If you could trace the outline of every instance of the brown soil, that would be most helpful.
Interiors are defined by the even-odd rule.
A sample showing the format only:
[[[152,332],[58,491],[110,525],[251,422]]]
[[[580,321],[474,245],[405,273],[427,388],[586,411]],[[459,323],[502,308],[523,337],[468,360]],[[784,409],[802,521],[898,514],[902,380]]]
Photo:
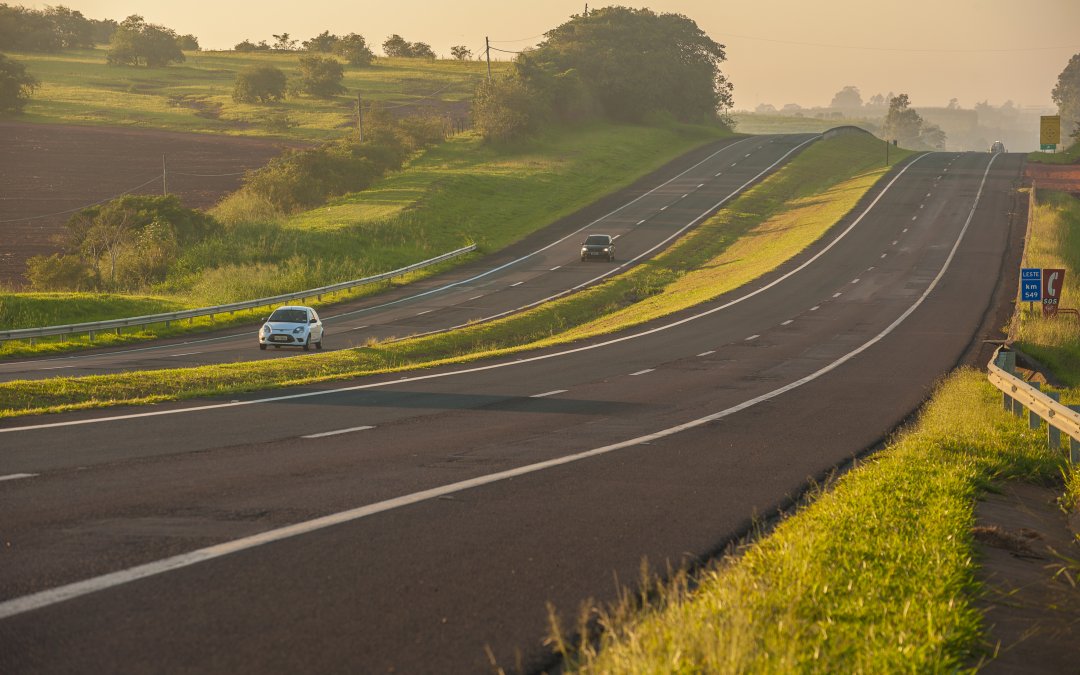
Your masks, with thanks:
[[[1080,193],[1080,165],[1056,165],[1027,163],[1025,169],[1025,177],[1034,180],[1037,188],[1042,189],[1050,189],[1076,193]]]
[[[1080,673],[1080,588],[1073,584],[1079,581],[1080,546],[1066,516],[1055,501],[1062,490],[1021,483],[1012,483],[1005,485],[1001,494],[989,494],[976,507],[977,525],[973,531],[981,568],[978,576],[985,585],[986,593],[980,603],[985,614],[993,656],[984,663],[979,672],[1008,674],[1063,673]]]
[[[56,253],[60,247],[56,240],[73,210],[129,192],[136,194],[160,194],[162,190],[162,156],[166,157],[168,193],[179,195],[184,206],[206,208],[240,186],[241,172],[261,166],[287,146],[281,141],[134,129],[27,124],[15,122],[0,122],[0,286],[22,287],[26,259],[34,255]]]

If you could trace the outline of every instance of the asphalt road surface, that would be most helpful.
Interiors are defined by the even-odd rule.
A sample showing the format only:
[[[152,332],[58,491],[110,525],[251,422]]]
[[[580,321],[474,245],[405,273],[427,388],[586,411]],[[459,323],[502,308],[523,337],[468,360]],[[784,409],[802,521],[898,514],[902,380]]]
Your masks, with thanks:
[[[362,345],[368,338],[402,337],[461,326],[473,320],[500,316],[616,274],[661,250],[743,190],[783,164],[819,136],[811,134],[729,138],[684,156],[629,188],[529,236],[508,249],[440,275],[372,297],[320,311],[327,329],[324,345],[331,350]],[[223,333],[170,339],[148,346],[122,347],[71,356],[0,361],[0,381],[100,374],[296,356],[296,348],[261,351],[257,348],[258,323]],[[581,262],[579,256],[581,242],[590,231],[616,236],[616,262]]]
[[[488,672],[490,656],[503,668],[535,671],[556,663],[544,643],[549,601],[570,626],[583,600],[615,598],[615,581],[634,583],[643,557],[659,568],[702,560],[747,531],[753,517],[772,513],[825,473],[878,443],[925,400],[934,383],[1001,326],[995,310],[1011,298],[1025,220],[1015,204],[1022,155],[931,153],[899,167],[820,242],[771,275],[703,306],[619,335],[509,359],[239,398],[9,420],[0,431],[0,672]]]

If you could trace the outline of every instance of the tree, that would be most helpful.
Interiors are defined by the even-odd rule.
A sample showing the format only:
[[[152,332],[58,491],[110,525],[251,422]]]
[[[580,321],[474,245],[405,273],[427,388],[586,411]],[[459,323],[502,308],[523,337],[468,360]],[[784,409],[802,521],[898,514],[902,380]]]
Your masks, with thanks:
[[[26,72],[25,65],[0,54],[0,112],[6,112],[21,113],[26,103],[39,84],[38,80]]]
[[[345,91],[341,83],[344,76],[344,70],[341,63],[333,58],[308,55],[300,58],[299,63],[301,73],[300,90],[317,97],[328,98]]]
[[[451,53],[454,58],[460,61],[465,61],[471,58],[472,54],[472,50],[462,45],[451,47]]]
[[[956,110],[960,109],[958,99],[954,97],[949,100],[947,107],[948,110]]]
[[[262,65],[248,68],[238,73],[234,87],[233,101],[253,103],[253,102],[266,103],[283,100],[287,83],[286,74],[274,66]]]
[[[297,42],[297,40],[291,38],[289,33],[286,32],[281,34],[273,34],[272,37],[275,38],[275,42],[273,46],[273,49],[281,51],[290,51],[294,49]]]
[[[547,39],[527,54],[529,63],[536,66],[521,76],[541,97],[554,94],[545,90],[543,79],[572,70],[609,117],[639,121],[652,113],[666,113],[683,120],[717,119],[719,111],[732,106],[731,86],[718,67],[725,58],[724,46],[710,39],[691,19],[677,14],[657,14],[647,9],[634,9],[615,6],[593,10],[586,16],[579,15],[545,34]],[[523,62],[520,55],[515,64]]]
[[[886,98],[881,94],[879,93],[872,96],[867,103],[867,107],[879,108],[886,106]]]
[[[477,129],[486,140],[497,141],[505,141],[513,139],[536,129],[541,120],[535,110],[537,101],[520,78],[511,74],[489,81],[482,81],[476,91],[472,106],[472,116]]]
[[[1080,53],[1071,57],[1067,65],[1059,75],[1058,80],[1051,93],[1052,100],[1058,105],[1063,135],[1064,134],[1080,140]]]
[[[335,47],[334,52],[346,60],[352,66],[367,66],[371,64],[375,57],[374,53],[368,46],[363,36],[355,33],[351,33],[339,39]]]
[[[31,51],[58,51],[62,49],[93,46],[98,24],[105,23],[87,20],[81,12],[63,6],[47,7],[43,10],[37,10],[0,3],[0,44],[5,49],[11,49]]]
[[[907,94],[902,93],[890,99],[889,109],[884,122],[883,130],[886,140],[896,140],[900,145],[910,148],[917,146],[923,122],[921,116],[913,109],[909,107],[910,102]]]
[[[919,142],[922,146],[929,149],[940,150],[945,150],[947,135],[939,126],[929,123],[924,123],[920,132]]]
[[[185,57],[180,47],[179,39],[175,31],[159,25],[149,24],[139,15],[131,15],[121,22],[114,33],[106,58],[108,65],[130,65],[137,66],[144,62],[149,67],[161,67],[173,62],[183,62]]]
[[[415,58],[424,58],[433,59],[437,58],[431,46],[426,43],[420,42],[415,42],[410,45],[410,53],[409,55]]]
[[[201,48],[197,38],[192,34],[187,34],[179,37],[178,39],[179,45],[182,50],[195,51],[199,51]]]
[[[858,87],[852,86],[845,86],[843,89],[835,94],[830,104],[830,108],[835,108],[851,110],[857,109],[862,107],[863,101]]]
[[[411,56],[411,45],[403,38],[399,35],[393,34],[382,43],[382,48],[387,57],[406,57]]]
[[[334,51],[339,41],[338,37],[324,30],[323,32],[307,41],[302,42],[303,49],[311,52],[330,53]]]
[[[256,44],[247,39],[246,39],[241,42],[236,44],[233,49],[238,52],[252,52],[257,50]]]

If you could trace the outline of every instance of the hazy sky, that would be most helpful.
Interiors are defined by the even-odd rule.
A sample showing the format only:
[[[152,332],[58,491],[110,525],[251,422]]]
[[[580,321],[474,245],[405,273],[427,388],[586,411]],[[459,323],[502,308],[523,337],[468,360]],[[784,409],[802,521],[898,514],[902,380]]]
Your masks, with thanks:
[[[910,0],[886,2],[875,0],[661,0],[626,2],[602,2],[591,5],[619,4],[687,15],[715,40],[727,46],[728,59],[722,69],[734,84],[736,108],[754,108],[758,103],[824,105],[845,85],[859,86],[865,100],[875,93],[908,92],[913,106],[942,106],[955,96],[968,109],[982,99],[998,105],[1009,99],[1021,105],[1051,106],[1050,92],[1070,56],[1080,52],[1080,0]],[[271,34],[286,32],[302,40],[326,30],[336,34],[361,33],[380,55],[379,44],[395,32],[410,41],[428,42],[440,56],[447,56],[452,45],[464,44],[477,52],[488,35],[496,48],[515,50],[534,45],[544,32],[583,11],[585,2],[492,0],[398,0],[371,2],[352,0],[182,0],[59,0],[27,3],[9,2],[38,8],[60,3],[97,19],[143,15],[148,21],[196,35],[204,49],[229,48],[244,39],[273,41]]]

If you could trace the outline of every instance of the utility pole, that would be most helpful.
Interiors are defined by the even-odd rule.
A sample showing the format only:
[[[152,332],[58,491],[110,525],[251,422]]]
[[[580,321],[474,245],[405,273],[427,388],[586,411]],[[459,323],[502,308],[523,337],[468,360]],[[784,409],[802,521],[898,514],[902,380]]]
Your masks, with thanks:
[[[163,196],[167,196],[167,181],[166,177],[167,173],[166,160],[166,154],[163,153],[162,158],[162,182]]]
[[[490,45],[489,37],[485,36],[486,53],[487,67],[487,78],[490,83],[492,78],[491,73]]]
[[[588,15],[588,5],[586,2],[584,12],[584,16],[587,17]]]
[[[358,123],[359,143],[364,141],[363,121],[362,102],[360,93],[358,91],[357,98],[357,111]]]

